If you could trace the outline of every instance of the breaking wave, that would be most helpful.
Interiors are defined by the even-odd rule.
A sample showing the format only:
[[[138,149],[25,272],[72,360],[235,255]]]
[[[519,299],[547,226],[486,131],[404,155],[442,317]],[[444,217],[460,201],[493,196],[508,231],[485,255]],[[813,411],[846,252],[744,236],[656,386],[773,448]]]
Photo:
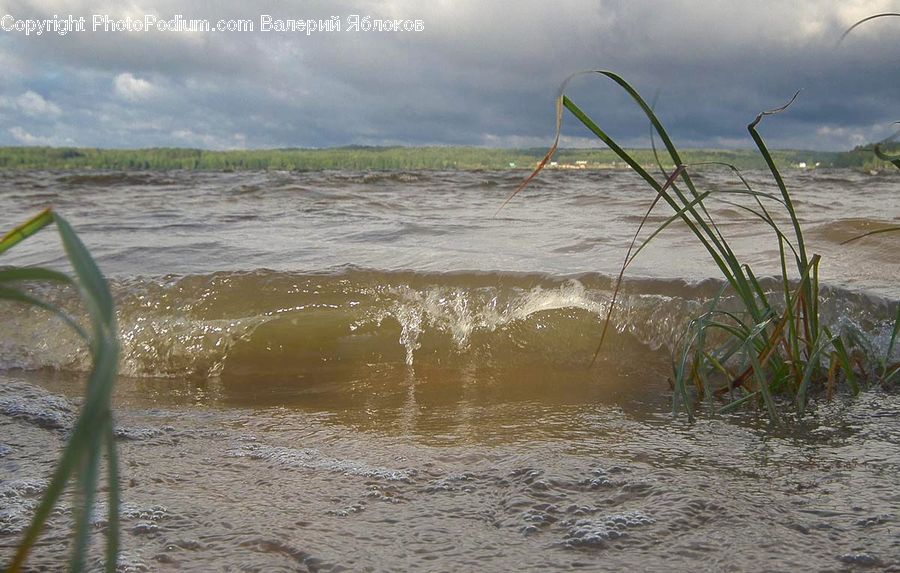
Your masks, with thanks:
[[[389,363],[412,365],[426,364],[451,367],[462,361],[504,366],[542,362],[560,366],[587,365],[595,349],[611,299],[611,280],[603,275],[557,276],[505,273],[414,273],[348,269],[332,274],[302,274],[264,270],[121,280],[113,283],[123,347],[121,373],[130,377],[218,377],[226,374],[304,376],[330,369]],[[628,282],[613,313],[612,360],[620,351],[631,356],[668,354],[690,321],[722,286],[713,280],[698,283],[647,279]],[[0,309],[0,331],[16,334],[0,338],[0,369],[83,371],[90,365],[88,353],[58,319],[34,308],[4,304]],[[850,323],[882,345],[889,335],[893,302],[861,293],[833,289],[826,292],[823,307],[826,321],[836,325]],[[42,295],[77,312],[75,294],[69,291],[40,286]]]

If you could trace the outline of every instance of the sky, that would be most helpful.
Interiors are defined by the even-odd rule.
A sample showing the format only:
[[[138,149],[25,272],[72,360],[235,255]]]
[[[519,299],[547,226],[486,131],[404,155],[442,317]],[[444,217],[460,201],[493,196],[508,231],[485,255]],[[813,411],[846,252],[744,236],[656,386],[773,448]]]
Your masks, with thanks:
[[[589,69],[615,70],[651,101],[677,144],[683,147],[750,148],[746,127],[758,112],[785,104],[798,88],[802,92],[786,113],[766,119],[761,130],[772,148],[841,150],[890,136],[900,115],[900,18],[883,18],[863,24],[839,43],[842,33],[856,21],[878,12],[900,12],[900,0],[785,1],[523,0],[242,1],[0,1],[0,145],[38,145],[125,148],[165,146],[215,149],[373,145],[469,145],[499,147],[546,147],[552,142],[555,122],[554,101],[561,82],[572,72]],[[649,147],[649,124],[627,97],[608,80],[596,75],[577,78],[565,92],[602,126],[627,146]],[[177,15],[187,20],[246,20],[254,31],[130,30],[94,30],[94,17],[171,22]],[[263,18],[275,20],[332,20],[340,23],[340,31],[263,31]],[[85,18],[85,30],[25,34],[27,21],[68,18]],[[571,117],[564,119],[563,146],[594,147],[597,142]],[[400,20],[400,31],[353,29],[353,20]]]

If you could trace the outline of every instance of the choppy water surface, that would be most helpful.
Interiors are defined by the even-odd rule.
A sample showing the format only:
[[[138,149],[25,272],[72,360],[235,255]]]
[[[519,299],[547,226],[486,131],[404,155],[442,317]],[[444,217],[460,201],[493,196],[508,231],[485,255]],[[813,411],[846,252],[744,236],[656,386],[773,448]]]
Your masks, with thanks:
[[[610,300],[610,280],[651,197],[630,172],[550,172],[495,217],[521,173],[35,173],[5,174],[0,182],[0,227],[7,228],[49,203],[68,216],[111,279],[122,331],[123,359],[116,397],[123,479],[123,568],[130,570],[404,570],[427,571],[584,569],[589,570],[900,570],[900,396],[880,390],[821,404],[793,431],[771,430],[752,415],[672,421],[668,383],[673,342],[719,287],[714,268],[676,225],[635,264],[614,317],[614,331],[597,367],[587,370]],[[88,356],[57,322],[34,310],[4,304],[0,316],[0,560],[10,554],[42,490],[75,413]],[[789,173],[811,251],[823,254],[824,319],[836,328],[852,324],[883,350],[899,293],[897,235],[879,235],[841,247],[840,241],[899,220],[898,175],[821,171]],[[722,203],[713,213],[760,274],[770,272],[777,245],[739,209]],[[31,564],[53,570],[64,563],[71,513],[67,504],[54,517]],[[62,264],[55,237],[47,232],[3,257],[3,264]],[[725,173],[698,176],[701,185],[717,189],[736,187]],[[75,309],[72,292],[45,288],[43,296]],[[763,173],[750,173],[751,182],[767,186]]]
[[[521,171],[483,172],[151,173],[5,173],[1,184],[3,203],[0,222],[6,229],[40,206],[55,205],[72,220],[106,273],[123,277],[205,273],[266,268],[291,272],[335,270],[348,265],[378,270],[453,271],[511,271],[560,275],[589,272],[617,274],[627,245],[653,196],[636,174],[622,171],[545,172],[499,214],[496,209],[524,175]],[[898,224],[900,173],[887,172],[875,176],[840,170],[788,172],[796,209],[805,224],[810,251],[822,253],[821,277],[836,286],[885,291],[898,298],[896,235],[882,235],[839,248],[839,242],[872,229]],[[685,229],[674,226],[631,267],[631,276],[678,279],[716,276],[715,268]],[[777,272],[777,245],[769,229],[738,208],[721,202],[712,212],[733,247],[762,272]],[[63,261],[51,238],[18,248],[3,264]],[[707,172],[694,177],[701,190],[740,190],[738,182],[726,172]],[[764,172],[748,172],[748,181],[759,192],[779,193]],[[660,207],[649,221],[659,223],[670,215]],[[724,199],[740,200],[740,196],[721,194]]]

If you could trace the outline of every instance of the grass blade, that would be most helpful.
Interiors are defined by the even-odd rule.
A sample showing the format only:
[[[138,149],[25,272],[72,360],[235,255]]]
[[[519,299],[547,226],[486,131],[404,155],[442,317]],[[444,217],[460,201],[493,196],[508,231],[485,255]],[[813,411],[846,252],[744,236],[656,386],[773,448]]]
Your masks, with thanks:
[[[61,497],[67,484],[73,477],[77,479],[82,504],[76,515],[75,533],[69,567],[71,571],[83,571],[90,536],[92,511],[99,478],[100,457],[105,453],[107,460],[110,512],[107,528],[107,571],[115,571],[119,540],[118,517],[118,471],[109,397],[118,371],[119,346],[114,307],[108,284],[84,245],[64,218],[47,209],[0,239],[0,252],[8,250],[51,223],[55,223],[65,251],[75,273],[77,282],[62,273],[42,268],[17,268],[0,270],[0,298],[22,302],[54,312],[90,343],[92,363],[82,408],[47,487],[7,571],[14,573],[20,571],[54,507]],[[92,329],[90,335],[69,315],[54,305],[4,284],[16,281],[47,281],[77,285],[88,310]]]
[[[92,315],[97,314],[94,318],[96,326],[115,326],[115,317],[112,297],[105,279],[84,245],[66,220],[58,214],[54,214],[54,219],[56,223],[62,243],[80,283],[87,293],[87,301]]]
[[[8,250],[17,244],[31,236],[53,222],[53,213],[50,209],[46,209],[24,223],[16,227],[10,231],[0,239],[0,254]]]
[[[838,43],[838,44],[842,43],[847,36],[855,29],[861,25],[872,20],[885,17],[900,17],[900,13],[880,13],[864,18],[860,20],[854,24],[843,33]]]
[[[67,284],[74,284],[70,277],[63,273],[50,269],[38,267],[24,267],[20,268],[12,268],[0,270],[0,283],[4,282],[25,281],[40,281],[57,282]]]

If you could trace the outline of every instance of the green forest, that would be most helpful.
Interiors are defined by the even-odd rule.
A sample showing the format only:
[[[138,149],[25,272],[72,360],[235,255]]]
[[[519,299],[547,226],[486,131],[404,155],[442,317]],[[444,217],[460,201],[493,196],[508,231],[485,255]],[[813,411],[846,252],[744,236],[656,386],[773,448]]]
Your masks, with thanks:
[[[522,149],[467,147],[364,147],[354,146],[322,149],[280,149],[216,151],[181,148],[116,149],[35,147],[0,147],[0,170],[60,169],[163,170],[271,170],[310,171],[340,169],[361,170],[417,170],[532,169],[547,151],[542,148]],[[846,167],[861,169],[882,169],[887,165],[876,158],[869,147],[860,147],[848,152],[831,152],[792,150],[773,151],[773,157],[781,168]],[[560,149],[554,157],[555,164],[550,167],[599,169],[624,168],[622,161],[609,149]],[[758,153],[748,150],[693,149],[683,152],[684,159],[689,165],[723,161],[741,169],[762,168],[766,166]],[[636,149],[629,152],[647,167],[656,163],[651,149]]]

